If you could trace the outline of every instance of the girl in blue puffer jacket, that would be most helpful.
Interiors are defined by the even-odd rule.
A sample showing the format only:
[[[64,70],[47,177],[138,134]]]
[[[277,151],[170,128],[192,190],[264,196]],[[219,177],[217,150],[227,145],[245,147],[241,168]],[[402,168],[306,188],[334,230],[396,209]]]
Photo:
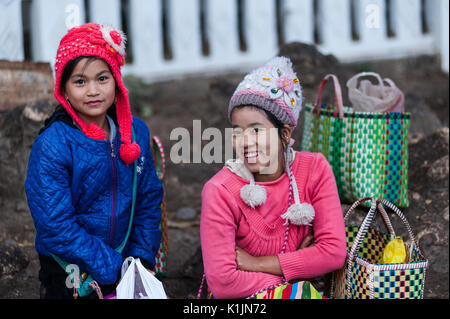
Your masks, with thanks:
[[[161,234],[159,229],[163,191],[162,186],[156,174],[150,147],[150,137],[146,124],[131,115],[127,90],[122,81],[120,68],[125,62],[125,35],[120,31],[96,24],[86,24],[72,29],[62,38],[57,53],[55,67],[55,96],[60,105],[41,131],[32,148],[25,187],[29,206],[36,228],[36,247],[41,265],[39,276],[41,283],[41,298],[73,298],[73,290],[67,287],[67,274],[52,256],[79,267],[80,273],[87,273],[99,284],[104,295],[112,292],[118,279],[123,259],[129,256],[139,258],[148,269],[153,269],[156,254],[160,244]],[[137,167],[137,186],[136,201],[130,236],[121,254],[115,250],[123,241],[127,232],[131,213],[133,168],[136,161]],[[136,140],[132,142],[132,129]],[[91,294],[87,298],[93,298],[97,294]]]

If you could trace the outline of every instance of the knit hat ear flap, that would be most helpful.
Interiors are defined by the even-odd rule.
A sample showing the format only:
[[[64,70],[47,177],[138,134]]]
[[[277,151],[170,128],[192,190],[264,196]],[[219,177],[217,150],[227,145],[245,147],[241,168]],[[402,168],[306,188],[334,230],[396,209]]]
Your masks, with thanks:
[[[286,224],[290,223],[296,225],[306,225],[311,226],[315,216],[315,211],[312,205],[307,203],[301,203],[297,185],[290,166],[293,150],[289,144],[286,153],[286,169],[290,182],[290,189],[292,190],[292,194],[294,198],[294,204],[290,205],[288,209],[281,217],[286,220]]]
[[[119,126],[119,130],[121,135],[121,141],[125,144],[122,144],[119,151],[121,159],[128,165],[132,163],[137,160],[139,156],[141,151],[139,145],[135,142],[131,143],[132,117],[129,102],[128,94],[128,90],[123,85],[122,81],[117,81],[117,85],[119,86],[119,93],[117,94],[116,107],[116,113]]]

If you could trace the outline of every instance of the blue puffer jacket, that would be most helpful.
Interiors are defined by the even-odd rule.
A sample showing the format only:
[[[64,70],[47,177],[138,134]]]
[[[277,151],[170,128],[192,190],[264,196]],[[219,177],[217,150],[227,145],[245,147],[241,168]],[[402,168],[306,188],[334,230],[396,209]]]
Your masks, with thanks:
[[[108,141],[97,141],[86,136],[78,129],[60,121],[53,122],[36,140],[31,151],[25,187],[29,206],[36,228],[36,249],[39,254],[48,256],[52,253],[68,263],[77,264],[82,271],[86,271],[101,285],[113,284],[116,280],[124,257],[131,256],[139,257],[153,264],[160,244],[161,234],[159,227],[161,216],[160,206],[163,196],[162,186],[156,174],[150,146],[150,138],[148,129],[145,123],[137,118],[132,118],[137,141],[140,146],[141,154],[138,160],[137,189],[135,212],[131,234],[122,255],[114,250],[123,241],[128,228],[132,197],[132,179],[133,165],[128,166],[119,158],[120,136],[118,130],[113,145]]]

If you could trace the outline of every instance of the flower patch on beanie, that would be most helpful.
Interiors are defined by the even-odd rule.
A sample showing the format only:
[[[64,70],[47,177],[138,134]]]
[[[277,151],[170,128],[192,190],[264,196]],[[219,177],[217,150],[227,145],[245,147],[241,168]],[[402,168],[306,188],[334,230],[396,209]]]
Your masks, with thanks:
[[[252,77],[259,83],[265,92],[269,95],[271,99],[282,99],[286,105],[293,109],[297,106],[302,104],[302,89],[300,85],[300,81],[297,76],[289,71],[289,68],[285,67],[285,66],[290,64],[290,61],[285,61],[288,59],[280,57],[280,61],[270,68],[263,67],[256,70]]]
[[[106,44],[110,46],[109,49],[112,53],[118,52],[122,57],[125,57],[126,53],[126,43],[127,39],[125,34],[121,31],[113,28],[109,26],[101,26],[101,30],[103,37],[103,39],[108,43]],[[122,63],[122,59],[120,60]]]
[[[271,113],[276,117],[284,124],[288,124],[293,127],[297,127],[297,121],[302,108],[303,98],[300,80],[293,70],[292,63],[289,58],[283,57],[275,57],[262,66],[254,70],[245,76],[243,80],[238,86],[230,100],[228,114],[230,119],[231,113],[234,107],[245,105],[253,105],[261,108]]]

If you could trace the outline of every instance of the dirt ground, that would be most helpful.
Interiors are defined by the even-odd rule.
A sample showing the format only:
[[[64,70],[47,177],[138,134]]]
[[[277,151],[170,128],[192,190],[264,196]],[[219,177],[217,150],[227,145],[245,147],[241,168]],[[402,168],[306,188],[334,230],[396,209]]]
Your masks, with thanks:
[[[228,100],[244,74],[230,74],[212,77],[198,77],[148,85],[133,77],[125,79],[130,91],[134,114],[146,120],[152,134],[161,137],[168,158],[166,183],[169,247],[169,275],[162,279],[168,295],[172,298],[195,298],[203,270],[201,259],[199,237],[199,225],[201,206],[201,191],[204,183],[220,169],[223,164],[173,164],[169,159],[170,149],[178,140],[170,140],[170,134],[175,127],[187,128],[192,134],[193,120],[201,120],[202,130],[209,127],[216,127],[222,130],[229,125],[226,118]],[[395,61],[371,62],[340,66],[331,60],[334,66],[338,65],[343,89],[349,75],[365,70],[378,72],[384,77],[390,77],[405,93],[407,111],[412,112],[410,138],[409,187],[410,207],[403,210],[420,242],[421,249],[430,262],[426,277],[425,298],[449,298],[448,252],[449,208],[448,190],[448,77],[440,71],[438,59],[433,56]],[[34,249],[34,227],[25,199],[9,200],[0,198],[0,266],[0,298],[39,298],[39,291],[37,254]],[[311,102],[315,99],[318,82],[329,67],[325,64],[317,66],[314,58],[308,65],[305,61],[296,63],[296,68],[303,68],[309,74],[316,66],[318,71],[315,78],[311,78],[304,88],[305,101]],[[435,163],[446,156],[447,160],[442,166],[443,172],[434,172]],[[295,149],[300,149],[301,131],[300,126],[295,133],[296,140]],[[195,209],[195,216],[185,216],[182,209]],[[399,234],[406,237],[406,231],[396,222]],[[304,74],[297,69],[300,77]]]

